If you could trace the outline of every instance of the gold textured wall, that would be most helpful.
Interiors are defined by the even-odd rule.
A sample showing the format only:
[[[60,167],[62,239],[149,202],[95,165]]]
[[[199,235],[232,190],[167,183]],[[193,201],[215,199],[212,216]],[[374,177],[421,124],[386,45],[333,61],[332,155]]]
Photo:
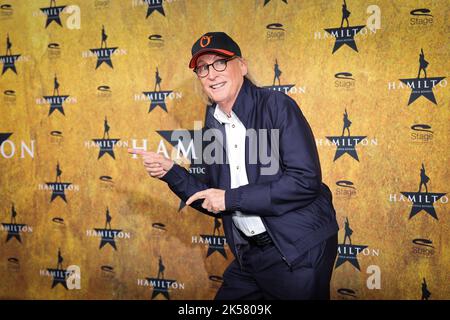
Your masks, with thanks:
[[[225,245],[227,259],[217,250],[207,257],[208,245],[200,243],[203,235],[213,235],[214,219],[187,208],[179,209],[180,201],[162,182],[149,178],[140,160],[132,159],[125,149],[134,145],[156,151],[161,143],[171,152],[176,149],[156,131],[194,128],[194,121],[204,120],[204,104],[196,90],[194,73],[187,67],[193,42],[207,31],[225,31],[237,41],[257,83],[263,86],[273,86],[275,58],[279,64],[281,85],[294,85],[289,94],[296,100],[312,127],[318,145],[324,180],[333,192],[340,230],[339,243],[344,244],[344,218],[350,222],[352,245],[368,246],[366,250],[357,255],[360,271],[347,260],[335,269],[332,281],[332,299],[421,299],[424,277],[432,299],[449,299],[450,242],[448,193],[449,187],[449,93],[446,78],[439,80],[432,90],[436,103],[422,96],[408,105],[412,89],[401,85],[401,79],[416,79],[419,68],[419,54],[422,48],[428,63],[427,78],[448,77],[449,65],[449,1],[347,1],[350,26],[366,26],[353,37],[358,51],[345,44],[332,53],[336,39],[324,30],[341,27],[342,1],[258,0],[166,0],[160,6],[153,0],[153,12],[144,1],[94,0],[57,1],[56,6],[67,6],[59,15],[61,24],[54,20],[46,27],[47,15],[40,9],[54,6],[48,1],[0,1],[0,51],[4,71],[0,78],[0,132],[3,142],[0,153],[0,298],[39,299],[151,299],[154,289],[145,282],[145,278],[157,278],[160,255],[165,267],[164,278],[177,281],[169,291],[170,299],[212,299],[219,284],[220,277],[233,256]],[[437,219],[424,210],[409,218],[413,203],[402,197],[402,192],[418,192],[422,162],[430,179],[427,185],[429,193],[443,194],[433,205]],[[345,108],[351,121],[350,136],[365,136],[366,140],[356,145],[359,162],[347,153],[334,161],[337,146],[327,143],[329,136],[341,136]],[[67,289],[47,273],[48,269],[57,269],[59,248],[63,259],[61,269],[75,264],[80,270],[80,289]],[[149,111],[150,102],[141,93],[154,91],[156,67],[161,78],[161,89],[174,92],[165,100],[167,112],[159,105]],[[115,239],[116,250],[109,243],[100,248],[101,240],[92,230],[104,227],[107,207],[112,218],[110,227],[123,233]],[[89,50],[101,47],[102,24],[107,35],[107,47],[117,47],[111,58],[113,68],[103,62],[96,70],[97,58]],[[108,122],[110,139],[120,139],[112,154],[104,153],[99,159],[99,148],[93,145],[93,139],[103,139],[105,116]],[[57,162],[62,173],[58,179],[71,184],[71,190],[65,190],[66,203],[61,196],[51,200],[52,192],[45,183],[55,183]],[[62,105],[64,115],[57,108],[49,115],[51,107],[44,97],[53,95],[55,73],[59,84],[59,95],[71,96]],[[5,68],[6,60],[20,54],[13,68]],[[24,223],[16,237],[9,228]],[[337,79],[335,74],[349,72],[345,79]],[[420,16],[411,12],[426,8]],[[7,36],[12,49],[7,52]],[[166,299],[163,293],[153,299]]]

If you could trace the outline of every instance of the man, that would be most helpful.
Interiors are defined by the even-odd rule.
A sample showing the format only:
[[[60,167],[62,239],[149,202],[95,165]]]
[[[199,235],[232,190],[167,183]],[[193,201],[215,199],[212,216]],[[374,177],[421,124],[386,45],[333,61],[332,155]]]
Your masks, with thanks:
[[[11,212],[11,224],[16,224],[16,219],[17,213],[14,206],[14,202],[12,205]]]
[[[160,77],[158,68],[156,68],[155,77],[155,86],[154,90],[155,92],[158,86],[159,90],[160,92],[161,90],[161,86],[162,78]]]
[[[110,127],[107,120],[107,118],[105,115],[104,124],[104,131],[103,138],[104,140],[106,135],[108,140],[109,138],[109,133]]]
[[[101,47],[102,49],[104,44],[105,46],[106,49],[107,47],[107,39],[108,37],[105,31],[104,25],[102,25],[102,36]]]
[[[351,13],[347,8],[347,6],[345,0],[342,6],[342,15],[341,24],[341,29],[343,26],[344,19],[345,20],[347,24],[347,29],[349,26],[349,22],[348,17],[349,17]]]
[[[349,241],[349,244],[352,245],[351,236],[353,232],[353,231],[350,227],[349,221],[347,216],[344,222],[344,229],[345,231],[343,244],[346,244],[346,240],[348,237]]]
[[[422,162],[422,167],[420,171],[420,181],[418,193],[419,192],[420,194],[422,187],[423,184],[425,188],[425,192],[428,193],[427,183],[431,180],[430,179],[426,174],[425,168],[423,163]]]
[[[428,66],[429,62],[425,60],[424,55],[423,49],[422,47],[421,52],[419,55],[419,70],[417,79],[418,78],[419,80],[421,71],[422,69],[424,72],[425,80],[427,77],[427,75],[426,70]]]
[[[163,257],[159,256],[159,266],[157,279],[164,279],[164,275],[165,267],[163,263],[162,258]]]
[[[6,50],[6,56],[8,56],[8,54],[11,55],[13,54],[11,52],[12,44],[9,37],[9,32],[7,35],[7,39],[6,43],[7,41]]]
[[[349,129],[352,123],[348,116],[347,110],[345,108],[345,113],[343,115],[343,119],[344,125],[343,124],[342,138],[344,135],[346,129],[348,133],[348,136],[350,136],[350,131]]]
[[[58,180],[61,184],[61,180],[62,170],[60,168],[59,161],[57,162],[56,171],[56,181],[54,182],[58,182]]]
[[[57,77],[55,73],[54,80],[54,87],[53,96],[59,96],[59,89],[60,85],[57,79]]]
[[[107,229],[109,225],[109,229],[109,230],[113,229],[111,228],[111,224],[112,216],[110,214],[109,208],[108,206],[106,212],[105,229]]]
[[[278,79],[278,83],[279,87],[281,85],[280,81],[280,77],[282,73],[282,72],[279,68],[279,66],[277,60],[278,59],[275,59],[274,72],[273,86],[275,86],[276,79],[277,81]]]
[[[223,145],[227,162],[206,164],[207,182],[201,182],[182,167],[161,155],[151,152],[129,149],[130,153],[142,155],[145,167],[149,174],[166,182],[172,191],[189,205],[208,215],[219,214],[222,218],[225,235],[230,248],[236,258],[224,272],[224,281],[215,299],[329,299],[329,286],[337,250],[337,224],[330,190],[321,180],[321,169],[313,135],[308,124],[294,100],[282,93],[256,87],[247,78],[247,63],[242,57],[240,47],[224,32],[211,32],[200,37],[192,46],[192,58],[189,65],[195,72],[205,92],[213,103],[206,111],[205,129],[215,129],[223,134]],[[273,174],[263,174],[264,165],[259,161],[253,162],[249,161],[255,151],[254,146],[246,136],[248,129],[274,129],[279,131],[279,141],[270,141],[268,148],[279,145],[279,165]]]
[[[59,247],[58,250],[58,257],[57,268],[58,270],[62,270],[63,269],[62,267],[62,263],[64,259],[63,258],[61,254],[61,251]]]
[[[430,295],[431,297],[431,293],[428,289],[427,284],[425,278],[423,278],[422,287],[422,295],[421,300],[429,300]]]

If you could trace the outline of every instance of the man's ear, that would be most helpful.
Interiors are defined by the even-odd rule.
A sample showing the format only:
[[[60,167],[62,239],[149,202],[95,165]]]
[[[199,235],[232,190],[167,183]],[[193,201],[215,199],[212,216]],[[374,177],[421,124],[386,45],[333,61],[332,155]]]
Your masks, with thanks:
[[[241,67],[242,76],[246,76],[248,72],[248,69],[247,62],[244,58],[240,58],[239,61],[240,69]]]

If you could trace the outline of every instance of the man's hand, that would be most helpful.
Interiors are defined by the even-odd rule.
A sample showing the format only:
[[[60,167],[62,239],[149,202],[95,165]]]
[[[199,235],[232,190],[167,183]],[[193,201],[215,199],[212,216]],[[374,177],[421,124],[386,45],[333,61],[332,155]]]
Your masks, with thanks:
[[[189,205],[193,202],[199,199],[205,199],[202,204],[202,207],[207,210],[216,214],[220,212],[225,210],[225,190],[210,188],[196,193],[191,196],[186,202],[187,205]]]
[[[135,149],[129,148],[128,151],[131,154],[138,155],[142,156],[144,166],[147,172],[153,177],[161,179],[172,167],[174,163],[172,160],[154,152]]]

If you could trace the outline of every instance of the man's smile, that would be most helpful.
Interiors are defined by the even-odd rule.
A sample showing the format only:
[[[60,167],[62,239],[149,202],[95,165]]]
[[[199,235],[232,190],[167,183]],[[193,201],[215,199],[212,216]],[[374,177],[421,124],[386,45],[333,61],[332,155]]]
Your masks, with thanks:
[[[226,84],[226,81],[223,82],[222,82],[212,85],[210,85],[210,88],[214,90],[218,89],[222,87]]]

